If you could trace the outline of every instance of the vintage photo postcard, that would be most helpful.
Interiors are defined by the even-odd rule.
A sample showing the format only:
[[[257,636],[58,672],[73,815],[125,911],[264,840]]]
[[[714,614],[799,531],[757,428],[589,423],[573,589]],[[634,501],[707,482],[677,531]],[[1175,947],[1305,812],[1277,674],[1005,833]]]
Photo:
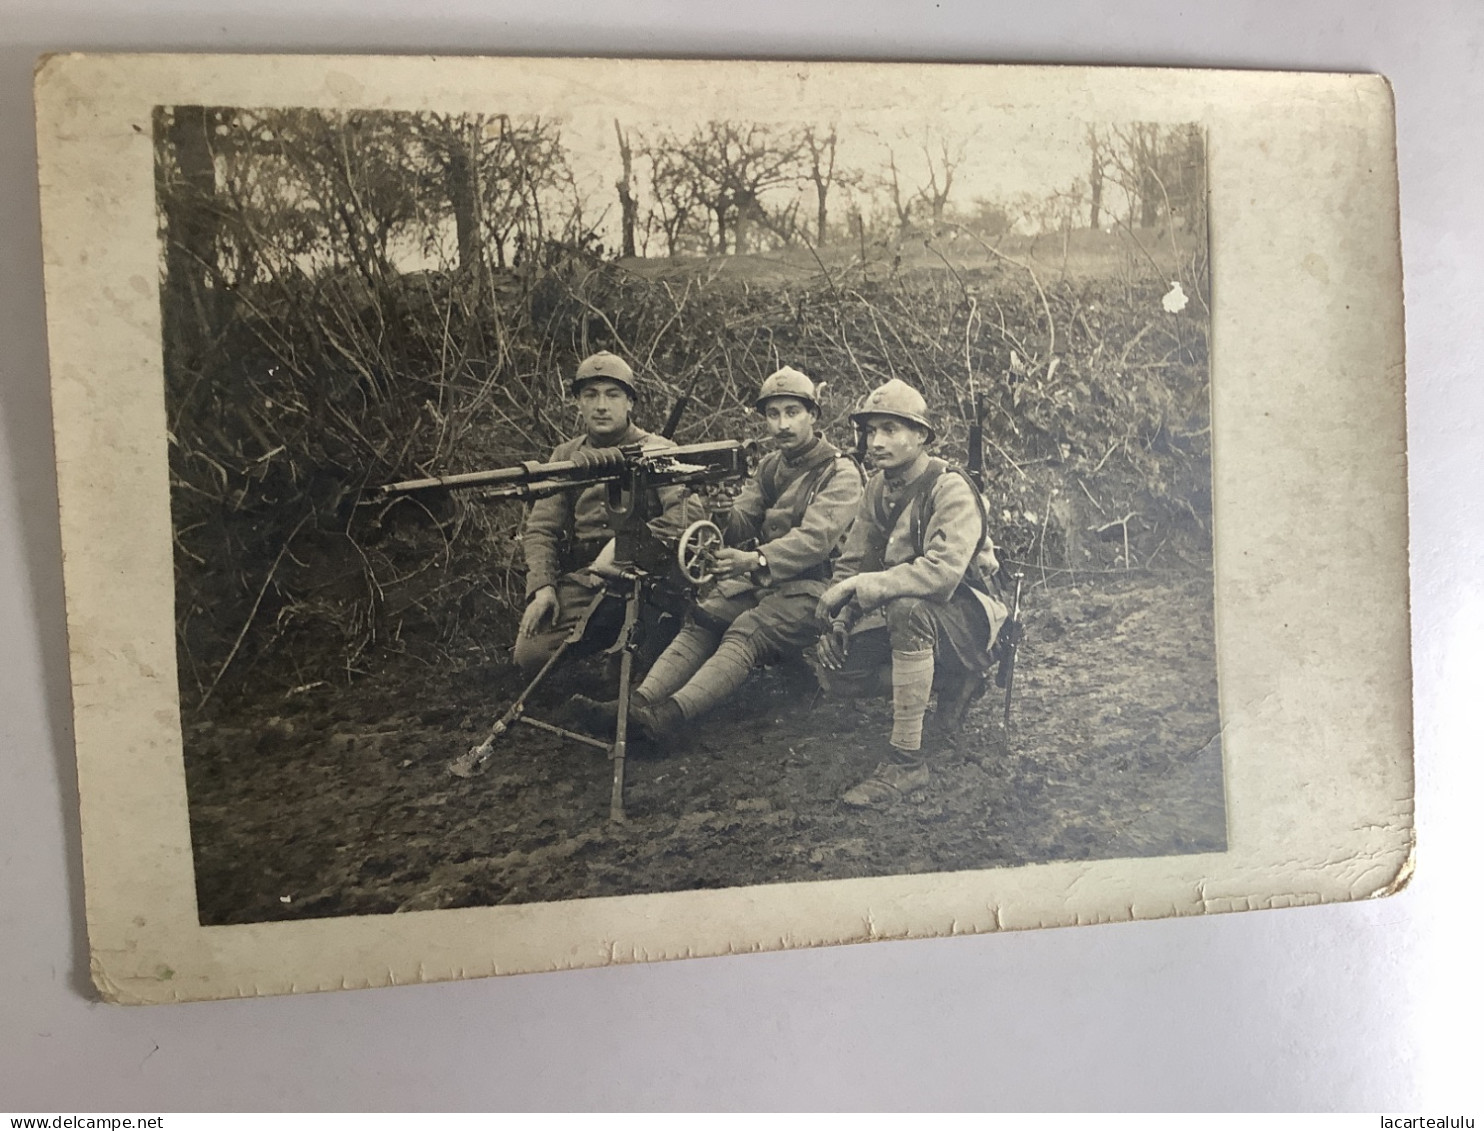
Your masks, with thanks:
[[[1278,907],[1387,895],[1407,882],[1413,859],[1402,308],[1391,90],[1379,76],[1016,67],[752,62],[136,55],[47,57],[35,82],[55,426],[92,971],[105,999],[141,1003],[369,986],[766,949]]]

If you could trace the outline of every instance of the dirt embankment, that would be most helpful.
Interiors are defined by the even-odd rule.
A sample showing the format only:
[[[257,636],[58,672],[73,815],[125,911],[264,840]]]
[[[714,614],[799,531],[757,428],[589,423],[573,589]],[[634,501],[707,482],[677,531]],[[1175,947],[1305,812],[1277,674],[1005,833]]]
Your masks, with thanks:
[[[938,757],[932,783],[915,802],[866,813],[842,807],[838,796],[874,767],[876,745],[889,727],[889,703],[813,703],[812,685],[790,666],[769,671],[664,756],[639,749],[629,761],[626,825],[608,823],[609,764],[601,752],[523,727],[503,745],[485,773],[469,781],[447,775],[446,764],[480,738],[514,692],[508,667],[385,677],[232,707],[187,728],[186,755],[201,918],[209,925],[1013,865],[1031,862],[1222,851],[1225,832],[1210,578],[1132,573],[1031,593],[1012,726],[1007,737],[995,695],[972,708],[959,746]]]

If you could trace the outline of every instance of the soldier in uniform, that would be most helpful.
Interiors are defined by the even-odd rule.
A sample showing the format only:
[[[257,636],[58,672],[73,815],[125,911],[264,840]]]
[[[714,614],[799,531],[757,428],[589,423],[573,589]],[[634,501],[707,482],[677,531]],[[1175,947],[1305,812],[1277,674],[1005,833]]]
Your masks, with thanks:
[[[528,676],[534,675],[553,654],[602,589],[598,572],[611,557],[615,533],[606,506],[606,486],[595,485],[542,498],[531,505],[521,537],[527,569],[526,590],[527,604],[519,626],[513,659]],[[584,433],[555,447],[548,462],[567,460],[583,449],[640,445],[647,449],[670,447],[672,442],[637,428],[630,419],[638,394],[631,368],[617,356],[605,350],[582,360],[569,387],[585,429]],[[655,515],[648,527],[661,540],[675,540],[689,523],[704,516],[704,506],[682,487],[660,488],[649,504]]]
[[[983,501],[965,475],[927,453],[935,434],[922,395],[895,378],[871,392],[852,420],[864,432],[867,451],[875,469],[836,567],[833,582],[818,602],[818,616],[830,624],[811,657],[826,693],[861,696],[876,688],[883,669],[890,669],[894,723],[876,772],[844,794],[843,802],[856,808],[892,804],[928,783],[930,749],[924,747],[924,717],[937,679],[940,733],[930,736],[930,747],[954,729],[990,666],[990,650],[1008,612],[983,586],[993,561],[986,537]]]
[[[755,403],[774,445],[732,507],[724,534],[727,547],[717,552],[715,590],[694,608],[685,626],[657,660],[633,695],[630,718],[653,738],[666,738],[740,689],[755,668],[787,654],[799,654],[817,639],[821,627],[814,616],[818,600],[827,588],[832,559],[860,502],[862,486],[859,468],[815,430],[820,410],[813,382],[802,372],[786,367],[766,378]],[[607,720],[616,716],[617,703],[588,704],[588,714]]]

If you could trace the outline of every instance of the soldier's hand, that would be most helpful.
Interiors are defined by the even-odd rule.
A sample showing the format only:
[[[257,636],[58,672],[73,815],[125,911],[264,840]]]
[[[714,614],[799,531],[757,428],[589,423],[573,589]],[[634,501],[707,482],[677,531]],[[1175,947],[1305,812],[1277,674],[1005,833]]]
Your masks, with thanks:
[[[730,548],[723,548],[715,552],[714,571],[717,578],[724,580],[755,571],[759,566],[759,556],[756,552]]]
[[[831,671],[838,671],[843,668],[849,649],[849,628],[843,619],[832,622],[829,631],[820,638],[817,650],[818,657],[823,667]]]
[[[819,620],[830,621],[854,596],[856,586],[854,578],[850,578],[833,585],[821,595],[816,611]]]
[[[555,588],[550,585],[538,590],[532,597],[522,617],[518,632],[519,639],[530,638],[538,631],[543,620],[549,615],[554,627],[560,615],[560,604]]]
[[[706,496],[705,503],[712,521],[724,529],[727,525],[734,508],[736,500],[735,496],[723,488],[710,493]]]

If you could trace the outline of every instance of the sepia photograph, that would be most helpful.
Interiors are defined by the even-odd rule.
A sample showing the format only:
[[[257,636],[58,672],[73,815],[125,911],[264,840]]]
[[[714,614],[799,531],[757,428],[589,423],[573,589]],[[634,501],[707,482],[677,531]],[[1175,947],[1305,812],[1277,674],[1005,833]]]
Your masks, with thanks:
[[[790,119],[576,112],[509,114],[493,103],[484,114],[161,105],[153,116],[179,687],[197,905],[203,925],[370,914],[1093,859],[1221,852],[1226,845],[1213,609],[1208,209],[1204,126],[1198,121],[1081,121],[844,108]]]
[[[1484,624],[1484,384],[1476,380],[1480,271],[1479,15],[1466,4],[903,4],[593,5],[552,0],[393,5],[16,2],[9,43],[0,311],[0,572],[4,1026],[0,1097],[33,1121],[201,1119],[168,1112],[790,1111],[1351,1112],[1357,1120],[1458,1122],[1476,1108],[1477,942],[1468,930]]]
[[[840,943],[1168,917],[1363,898],[1399,890],[1412,872],[1400,295],[1390,91],[1374,77],[896,64],[390,57],[56,56],[38,70],[36,96],[54,419],[92,980],[108,1001],[155,1002],[393,984]]]

